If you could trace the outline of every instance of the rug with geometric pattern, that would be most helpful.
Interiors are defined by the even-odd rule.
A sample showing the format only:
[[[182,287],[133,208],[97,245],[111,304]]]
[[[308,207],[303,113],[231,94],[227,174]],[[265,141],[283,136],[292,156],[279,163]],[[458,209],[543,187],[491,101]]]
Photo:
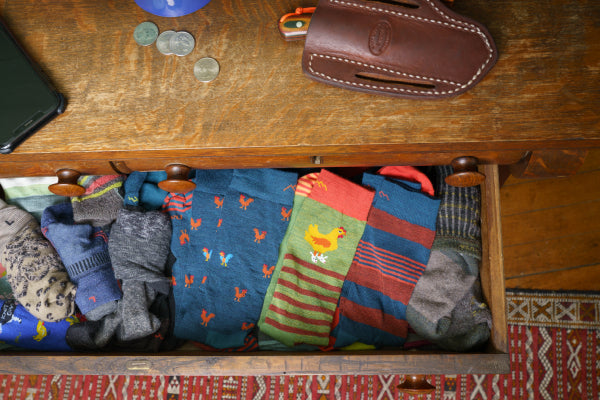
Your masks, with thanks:
[[[490,399],[599,399],[600,371],[600,293],[550,292],[507,290],[508,335],[510,349],[511,373],[506,375],[457,375],[431,376],[427,379],[437,387],[435,393],[417,398],[426,400]],[[397,392],[396,387],[405,377],[401,375],[342,375],[213,377],[201,376],[85,376],[58,375],[47,376],[0,375],[0,400],[43,400],[129,399],[133,400],[158,399],[178,400],[199,399],[295,399],[410,399],[411,397]]]

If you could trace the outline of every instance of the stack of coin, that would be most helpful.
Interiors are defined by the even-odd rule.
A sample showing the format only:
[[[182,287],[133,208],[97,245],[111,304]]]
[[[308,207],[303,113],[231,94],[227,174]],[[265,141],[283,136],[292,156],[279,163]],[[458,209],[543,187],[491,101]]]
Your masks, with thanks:
[[[159,34],[159,30],[156,24],[147,21],[138,25],[134,31],[134,40],[139,44],[143,46],[147,46],[156,42],[157,49],[164,55],[169,55],[174,54],[178,56],[185,56],[191,53],[195,46],[195,39],[189,32],[183,31],[176,32],[172,30],[165,31]]]

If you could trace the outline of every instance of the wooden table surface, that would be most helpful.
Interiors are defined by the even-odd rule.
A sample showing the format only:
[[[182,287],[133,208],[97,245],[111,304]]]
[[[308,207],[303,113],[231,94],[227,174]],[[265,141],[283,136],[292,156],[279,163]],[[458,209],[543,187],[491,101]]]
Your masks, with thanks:
[[[214,0],[198,12],[179,18],[156,17],[142,10],[132,1],[60,0],[0,0],[0,16],[68,100],[66,112],[26,141],[11,155],[0,155],[0,173],[38,162],[56,166],[58,161],[95,160],[144,160],[194,157],[248,160],[275,154],[281,167],[296,156],[321,155],[360,157],[361,153],[396,152],[427,154],[438,152],[488,152],[501,161],[503,152],[537,149],[600,147],[600,3],[596,0],[456,0],[453,10],[486,24],[499,50],[498,64],[473,90],[449,100],[418,100],[391,98],[344,90],[312,81],[304,76],[300,65],[304,41],[284,42],[277,31],[277,18],[299,6],[314,6],[317,0]],[[188,57],[164,56],[153,46],[138,46],[132,37],[135,26],[144,21],[154,21],[161,30],[187,30],[196,37],[196,47]],[[205,55],[217,59],[222,69],[217,79],[209,83],[198,82],[193,75],[193,64]]]

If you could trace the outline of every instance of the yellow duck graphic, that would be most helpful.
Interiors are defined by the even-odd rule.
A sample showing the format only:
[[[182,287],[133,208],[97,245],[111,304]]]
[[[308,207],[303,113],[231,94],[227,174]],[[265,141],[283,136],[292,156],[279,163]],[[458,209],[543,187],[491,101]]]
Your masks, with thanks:
[[[36,327],[37,335],[33,337],[33,339],[39,342],[44,338],[47,336],[47,330],[45,326],[44,325],[43,321],[39,320]]]
[[[304,239],[310,244],[314,251],[310,253],[312,261],[315,263],[319,261],[326,264],[327,256],[324,255],[325,252],[333,251],[338,248],[338,239],[343,238],[347,233],[346,229],[342,227],[335,228],[327,234],[320,233],[317,225],[310,224],[307,231],[306,230]]]

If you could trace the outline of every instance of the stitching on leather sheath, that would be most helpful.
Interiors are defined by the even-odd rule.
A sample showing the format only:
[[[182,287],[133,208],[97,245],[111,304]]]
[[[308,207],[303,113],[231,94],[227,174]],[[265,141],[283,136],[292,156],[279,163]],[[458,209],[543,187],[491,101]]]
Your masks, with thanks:
[[[365,64],[348,59],[314,53],[310,55],[309,64],[309,68],[313,74],[321,76],[325,79],[344,84],[372,89],[431,95],[445,95],[452,94],[469,86],[479,77],[487,65],[493,58],[493,50],[486,35],[481,30],[478,26],[467,22],[457,20],[446,14],[441,10],[430,0],[424,0],[442,17],[452,22],[452,23],[435,19],[425,18],[378,7],[341,0],[330,0],[330,2],[345,6],[361,8],[376,12],[379,12],[445,26],[457,30],[467,31],[476,34],[481,37],[488,51],[488,56],[468,82],[462,84],[438,78],[420,77],[372,65]],[[449,91],[423,90],[416,90],[387,86],[380,86],[364,84],[337,79],[323,73],[316,71],[312,66],[313,57],[327,58],[339,61],[356,64],[363,65],[393,73],[411,77],[415,77],[436,82],[441,82],[457,86],[457,88]],[[463,26],[455,24],[463,24]]]
[[[362,62],[330,55],[312,53],[311,56],[316,56],[322,58],[326,58],[331,59],[337,61],[341,61],[349,63],[367,67],[381,71],[403,76],[410,78],[431,81],[431,82],[444,83],[456,86],[462,86],[462,84],[454,82],[449,80],[438,78],[412,74],[383,67],[378,66],[371,64],[367,64]]]
[[[468,86],[468,84],[457,84],[453,82],[449,82],[433,78],[421,77],[423,79],[440,82],[449,83],[455,85],[461,85],[453,90],[448,91],[426,90],[415,90],[403,88],[387,86],[379,86],[354,82],[338,79],[317,71],[312,66],[313,57],[323,58],[355,64],[373,67],[374,68],[380,68],[375,66],[366,64],[349,59],[348,59],[322,54],[311,53],[309,60],[309,68],[312,73],[320,76],[326,79],[343,84],[379,90],[393,91],[418,94],[435,95],[443,95],[452,94]],[[401,74],[405,73],[388,70],[390,72]]]

